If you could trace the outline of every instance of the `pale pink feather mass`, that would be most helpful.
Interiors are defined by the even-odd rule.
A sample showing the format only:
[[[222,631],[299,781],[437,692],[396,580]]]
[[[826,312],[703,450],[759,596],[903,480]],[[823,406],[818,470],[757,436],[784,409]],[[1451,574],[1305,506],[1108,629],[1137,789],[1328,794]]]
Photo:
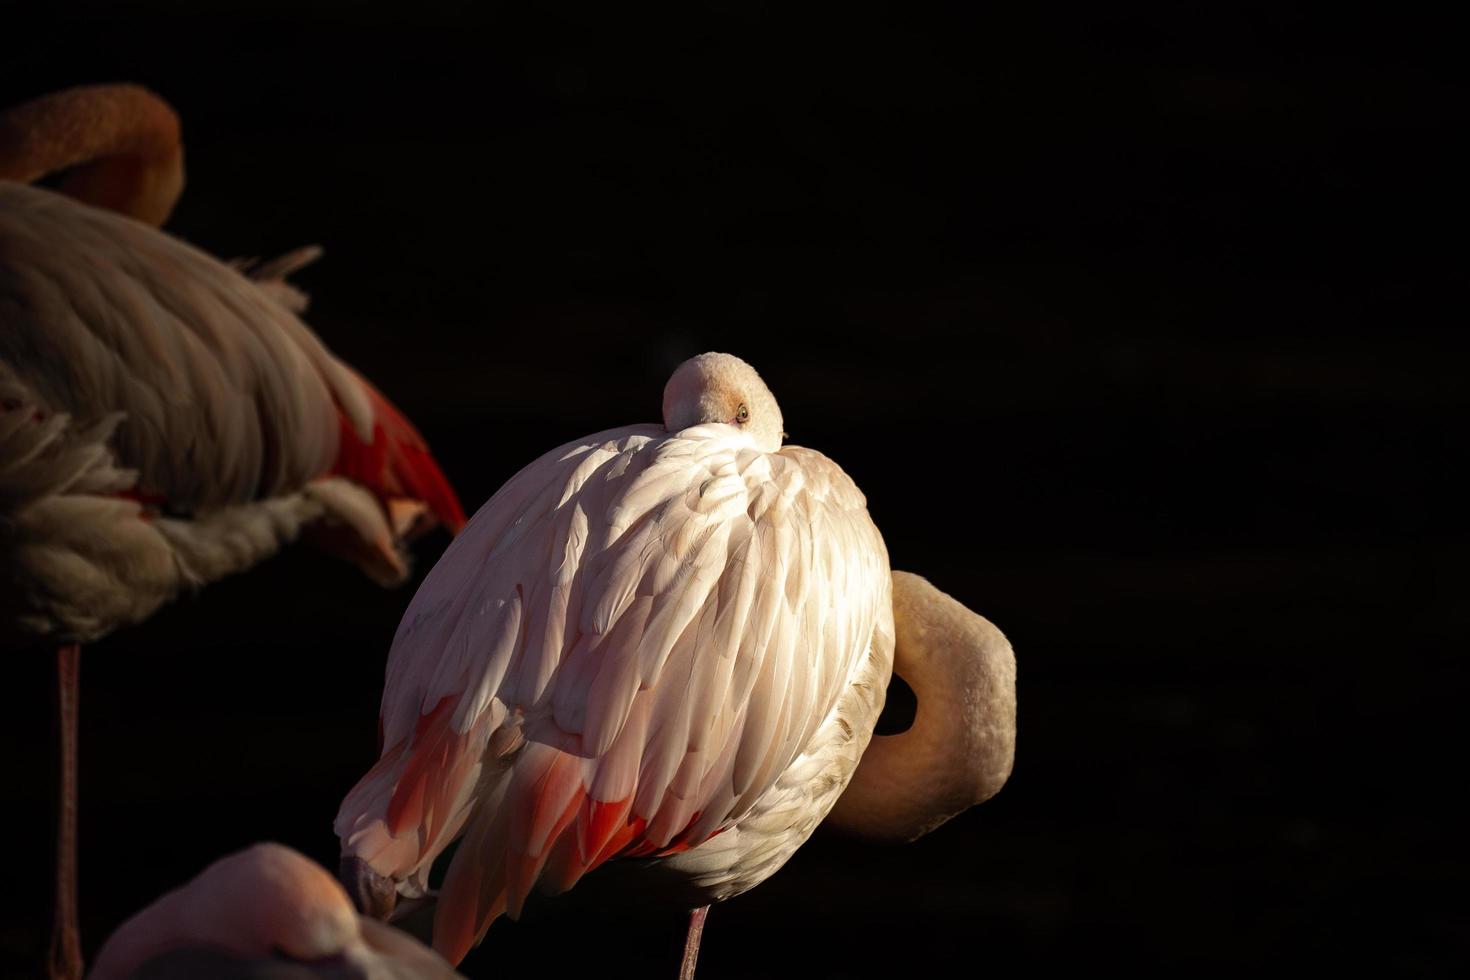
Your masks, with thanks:
[[[780,410],[753,369],[729,355],[707,355],[675,373],[665,411],[690,427],[637,426],[600,433],[553,450],[517,474],[479,511],[426,579],[404,617],[390,655],[383,699],[383,758],[345,800],[336,825],[346,852],[405,895],[422,894],[432,860],[458,835],[463,838],[439,898],[434,945],[456,963],[501,912],[517,915],[531,888],[558,893],[613,856],[656,856],[703,903],[741,893],[779,868],[833,805],[868,740],[891,668],[893,626],[887,553],[861,494],[840,468],[816,451],[780,445]]]

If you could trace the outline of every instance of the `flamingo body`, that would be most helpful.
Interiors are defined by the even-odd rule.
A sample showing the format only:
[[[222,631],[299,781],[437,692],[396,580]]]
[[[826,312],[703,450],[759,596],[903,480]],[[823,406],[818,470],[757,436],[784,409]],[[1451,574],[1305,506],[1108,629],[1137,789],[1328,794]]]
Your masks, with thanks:
[[[834,462],[812,450],[786,447],[732,422],[676,429],[640,425],[604,432],[553,450],[515,475],[475,516],[423,583],[403,619],[390,654],[383,700],[383,758],[346,798],[336,824],[348,861],[359,861],[403,895],[421,894],[430,863],[457,836],[464,836],[439,897],[434,946],[457,963],[500,913],[518,914],[531,888],[555,894],[612,857],[653,857],[658,874],[699,901],[728,898],[758,884],[782,865],[834,804],[871,735],[892,665],[892,611],[887,553],[860,492]]]
[[[413,522],[400,519],[413,501],[453,529],[464,521],[456,499],[414,428],[373,388],[332,355],[289,308],[296,296],[270,267],[260,282],[149,225],[36,188],[0,180],[0,507],[1,629],[13,640],[93,641],[122,625],[138,622],[181,591],[251,567],[315,523],[343,530],[340,547],[381,582],[399,581],[408,570],[399,546]]]

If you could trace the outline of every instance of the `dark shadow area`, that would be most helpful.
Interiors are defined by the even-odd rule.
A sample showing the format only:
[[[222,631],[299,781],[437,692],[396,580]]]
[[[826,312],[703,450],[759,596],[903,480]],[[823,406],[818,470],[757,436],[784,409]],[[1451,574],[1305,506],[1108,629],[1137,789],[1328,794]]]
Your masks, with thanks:
[[[903,733],[911,727],[916,716],[917,702],[912,688],[898,675],[894,674],[891,679],[882,712],[874,728],[874,735],[894,735]]]

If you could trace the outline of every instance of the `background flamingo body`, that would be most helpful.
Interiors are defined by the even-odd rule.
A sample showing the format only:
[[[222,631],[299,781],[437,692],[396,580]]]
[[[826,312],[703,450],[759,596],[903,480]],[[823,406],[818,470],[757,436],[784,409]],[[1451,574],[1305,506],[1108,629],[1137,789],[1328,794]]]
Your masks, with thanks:
[[[52,978],[78,978],[83,967],[76,921],[75,854],[78,645],[145,618],[180,593],[253,566],[308,529],[384,585],[407,576],[405,541],[438,520],[455,531],[464,523],[460,505],[417,432],[385,398],[333,357],[296,316],[306,301],[283,277],[317,254],[308,248],[255,271],[255,280],[151,226],[165,220],[184,184],[177,115],[162,99],[136,86],[83,86],[39,99],[0,116],[0,646],[49,640],[57,649],[61,759],[55,931],[49,967]],[[66,167],[65,196],[24,184]]]
[[[433,519],[456,529],[464,520],[456,500],[416,431],[383,397],[330,353],[285,304],[279,281],[254,282],[235,269],[147,225],[42,190],[0,181],[0,305],[7,329],[0,333],[0,492],[5,600],[0,627],[17,639],[42,638],[88,643],[125,624],[139,621],[180,592],[255,565],[316,521],[344,530],[339,546],[381,582],[400,581],[408,570],[400,547],[407,533],[425,525],[401,520],[404,504],[422,502]]]

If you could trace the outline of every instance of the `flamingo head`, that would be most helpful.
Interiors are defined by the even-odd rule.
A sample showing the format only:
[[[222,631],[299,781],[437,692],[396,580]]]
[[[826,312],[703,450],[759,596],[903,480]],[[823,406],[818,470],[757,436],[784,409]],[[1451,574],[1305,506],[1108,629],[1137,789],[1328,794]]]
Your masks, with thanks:
[[[694,425],[721,423],[734,425],[748,433],[763,452],[774,452],[780,449],[784,436],[782,415],[774,397],[753,367],[734,355],[710,352],[687,360],[676,369],[665,388],[663,399],[663,415],[665,427],[669,432],[676,432]]]

